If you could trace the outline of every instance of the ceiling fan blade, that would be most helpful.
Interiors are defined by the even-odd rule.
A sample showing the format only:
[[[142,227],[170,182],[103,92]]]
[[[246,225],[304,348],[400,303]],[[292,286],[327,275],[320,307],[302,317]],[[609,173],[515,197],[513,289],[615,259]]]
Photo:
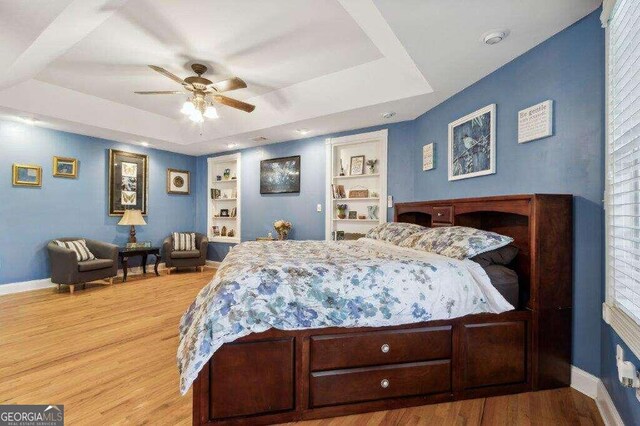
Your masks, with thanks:
[[[238,100],[234,99],[221,95],[213,95],[213,99],[214,101],[224,105],[229,106],[233,108],[239,109],[249,113],[255,109],[255,106]]]
[[[178,83],[183,85],[186,84],[183,79],[180,78],[174,74],[161,67],[160,67],[153,65],[148,65],[150,68],[159,73],[169,78]]]
[[[211,85],[215,90],[219,92],[223,92],[235,90],[245,88],[247,87],[246,83],[240,78],[235,77],[229,79],[217,82]]]
[[[179,91],[136,91],[133,93],[137,94],[146,95],[165,94],[186,94],[185,92]]]

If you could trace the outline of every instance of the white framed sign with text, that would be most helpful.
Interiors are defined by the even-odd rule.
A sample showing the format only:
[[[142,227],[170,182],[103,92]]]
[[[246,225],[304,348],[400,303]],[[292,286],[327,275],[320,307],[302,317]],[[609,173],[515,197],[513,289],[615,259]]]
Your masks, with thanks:
[[[553,100],[548,100],[543,102],[522,110],[518,114],[518,143],[524,143],[553,135]]]

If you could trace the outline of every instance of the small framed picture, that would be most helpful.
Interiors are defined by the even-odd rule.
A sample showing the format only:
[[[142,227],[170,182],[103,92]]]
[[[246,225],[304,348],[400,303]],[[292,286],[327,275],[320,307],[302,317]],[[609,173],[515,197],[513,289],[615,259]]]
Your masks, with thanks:
[[[348,214],[348,218],[351,219],[356,219],[358,218],[357,211],[349,211]]]
[[[190,172],[186,170],[180,170],[168,168],[167,172],[166,192],[170,194],[185,195],[190,195]]]
[[[229,217],[229,210],[227,209],[221,209],[220,212],[220,217]]]
[[[365,158],[364,154],[359,156],[352,156],[350,159],[350,175],[360,175],[364,174],[364,168]]]
[[[213,226],[212,229],[213,235],[216,236],[220,236],[220,230],[219,226]]]
[[[74,158],[61,157],[53,156],[53,177],[73,178],[77,178],[78,168],[78,160]]]
[[[17,164],[13,164],[12,182],[14,186],[25,186],[40,187],[42,184],[42,168],[37,165]]]

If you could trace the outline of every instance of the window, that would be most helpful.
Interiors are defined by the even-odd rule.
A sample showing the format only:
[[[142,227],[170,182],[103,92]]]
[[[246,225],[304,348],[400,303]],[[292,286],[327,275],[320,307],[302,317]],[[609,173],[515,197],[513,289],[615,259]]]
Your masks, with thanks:
[[[636,0],[620,0],[608,3],[604,9],[613,10],[606,21],[607,29],[608,93],[606,211],[607,245],[607,302],[605,306],[605,318],[638,356],[640,349],[640,68],[640,3]]]

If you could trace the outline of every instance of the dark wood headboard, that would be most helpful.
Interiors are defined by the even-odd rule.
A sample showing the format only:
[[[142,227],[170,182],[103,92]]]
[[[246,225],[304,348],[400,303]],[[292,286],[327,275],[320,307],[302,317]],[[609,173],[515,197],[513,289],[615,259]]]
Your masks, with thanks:
[[[517,272],[523,289],[523,299],[529,309],[540,302],[548,294],[547,302],[557,307],[571,307],[572,261],[572,195],[525,194],[402,203],[395,204],[394,221],[414,223],[429,227],[448,226],[466,226],[495,232],[512,237],[519,252],[511,267]]]

